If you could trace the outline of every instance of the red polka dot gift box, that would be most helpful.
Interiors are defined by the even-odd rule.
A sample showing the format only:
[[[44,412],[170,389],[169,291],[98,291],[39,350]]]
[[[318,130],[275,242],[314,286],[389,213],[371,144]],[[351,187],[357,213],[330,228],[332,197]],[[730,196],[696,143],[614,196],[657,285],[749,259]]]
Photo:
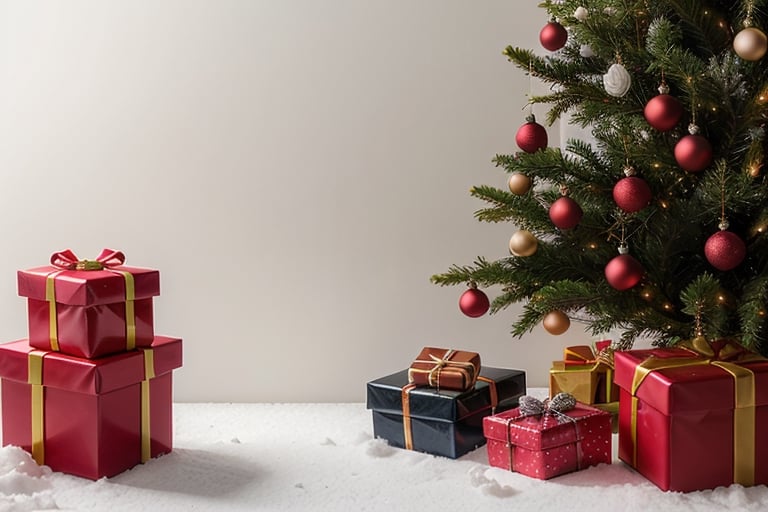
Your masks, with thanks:
[[[482,423],[486,440],[489,465],[516,472],[538,479],[547,479],[602,463],[612,463],[612,445],[611,414],[575,401],[572,395],[561,393],[549,400],[541,401],[529,396],[520,397],[520,407],[485,418]]]

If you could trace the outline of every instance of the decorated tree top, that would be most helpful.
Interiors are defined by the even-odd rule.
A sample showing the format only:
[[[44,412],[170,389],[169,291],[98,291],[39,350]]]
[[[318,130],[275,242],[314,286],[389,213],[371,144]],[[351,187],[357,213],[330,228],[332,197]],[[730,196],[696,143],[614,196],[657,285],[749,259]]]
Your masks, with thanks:
[[[621,329],[624,348],[642,336],[663,345],[701,334],[710,339],[734,337],[747,346],[760,347],[765,337],[768,306],[768,185],[764,176],[765,126],[768,109],[768,50],[766,0],[734,1],[651,1],[565,0],[543,2],[550,21],[542,14],[541,51],[509,47],[503,52],[514,65],[551,86],[550,94],[529,97],[530,116],[517,132],[518,153],[496,155],[494,162],[509,174],[508,189],[477,185],[470,193],[489,204],[475,213],[482,222],[511,222],[510,257],[491,262],[481,257],[471,265],[455,266],[431,279],[441,285],[501,286],[490,306],[493,313],[515,303],[524,302],[523,313],[513,321],[512,333],[519,337],[555,313],[584,322],[595,335]],[[592,131],[593,143],[569,139],[562,148],[547,147],[546,132],[533,116],[535,110],[546,124],[568,113],[570,121]],[[551,332],[562,332],[562,319]]]

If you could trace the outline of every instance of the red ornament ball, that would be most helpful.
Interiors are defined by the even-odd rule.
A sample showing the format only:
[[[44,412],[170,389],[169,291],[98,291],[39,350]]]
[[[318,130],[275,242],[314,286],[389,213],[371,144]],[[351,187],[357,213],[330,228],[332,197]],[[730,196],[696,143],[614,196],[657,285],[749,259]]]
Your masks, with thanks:
[[[699,172],[710,166],[713,159],[713,153],[712,146],[706,138],[700,135],[686,135],[679,140],[674,149],[674,156],[679,166],[686,171],[691,172]]]
[[[645,180],[635,176],[623,178],[616,183],[613,189],[613,196],[614,200],[619,207],[626,212],[631,213],[639,211],[648,206],[652,198],[652,193],[650,188]]]
[[[574,228],[580,221],[583,215],[583,211],[577,202],[569,197],[563,196],[553,202],[549,209],[549,216],[553,224],[558,228],[564,230]]]
[[[459,308],[467,317],[476,318],[482,316],[489,310],[490,304],[488,297],[484,292],[476,288],[471,288],[463,292],[459,300]]]
[[[518,130],[516,134],[516,142],[520,149],[527,153],[533,153],[541,149],[547,148],[548,142],[548,135],[545,128],[534,120],[523,124]]]
[[[539,38],[541,43],[544,48],[550,51],[556,51],[564,47],[567,40],[568,34],[565,28],[560,24],[556,22],[549,22],[540,30]]]
[[[724,271],[732,270],[743,262],[746,256],[746,246],[743,240],[737,235],[732,232],[726,230],[722,230],[712,235],[706,242],[704,249],[706,259],[711,265],[719,270]]]
[[[620,254],[612,259],[605,267],[605,276],[610,286],[620,291],[624,291],[633,287],[639,283],[643,277],[644,271],[642,264],[629,254]]]
[[[682,117],[683,111],[683,106],[677,98],[668,94],[660,94],[649,100],[644,109],[644,115],[648,123],[654,128],[659,131],[664,132],[668,131],[675,127]]]

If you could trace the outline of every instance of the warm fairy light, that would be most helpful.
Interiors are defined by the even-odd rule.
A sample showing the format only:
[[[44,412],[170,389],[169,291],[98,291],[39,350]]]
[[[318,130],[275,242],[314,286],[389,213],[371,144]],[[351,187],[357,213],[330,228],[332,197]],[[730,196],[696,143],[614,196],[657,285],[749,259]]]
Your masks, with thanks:
[[[659,201],[660,206],[664,209],[667,209],[669,206],[669,202],[663,199]]]
[[[717,111],[717,107],[713,106],[714,107],[711,107],[712,112],[716,112]]]
[[[726,301],[726,297],[724,295],[720,294],[717,298],[718,302],[723,303]]]
[[[758,162],[754,162],[750,164],[749,163],[748,169],[749,175],[752,177],[759,177],[762,166],[762,163]]]
[[[673,306],[669,303],[665,303],[663,306],[664,310],[668,311],[672,309]],[[672,326],[668,327],[669,328]]]
[[[597,249],[598,246],[597,243],[593,242],[589,242],[587,246],[589,249],[593,250]]]
[[[661,167],[661,164],[659,162],[655,162],[651,165],[656,169],[657,169]]]
[[[764,310],[759,310],[757,313],[758,316],[762,317],[766,316],[766,311]]]

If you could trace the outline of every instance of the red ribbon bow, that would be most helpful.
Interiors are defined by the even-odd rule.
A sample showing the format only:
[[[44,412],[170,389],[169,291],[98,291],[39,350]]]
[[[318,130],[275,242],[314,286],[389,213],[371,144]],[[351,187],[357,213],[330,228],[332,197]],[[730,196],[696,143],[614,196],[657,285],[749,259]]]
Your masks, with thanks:
[[[125,261],[125,256],[123,252],[105,248],[101,252],[94,260],[79,260],[77,256],[69,249],[53,253],[50,260],[52,266],[65,270],[99,270],[123,265]]]

